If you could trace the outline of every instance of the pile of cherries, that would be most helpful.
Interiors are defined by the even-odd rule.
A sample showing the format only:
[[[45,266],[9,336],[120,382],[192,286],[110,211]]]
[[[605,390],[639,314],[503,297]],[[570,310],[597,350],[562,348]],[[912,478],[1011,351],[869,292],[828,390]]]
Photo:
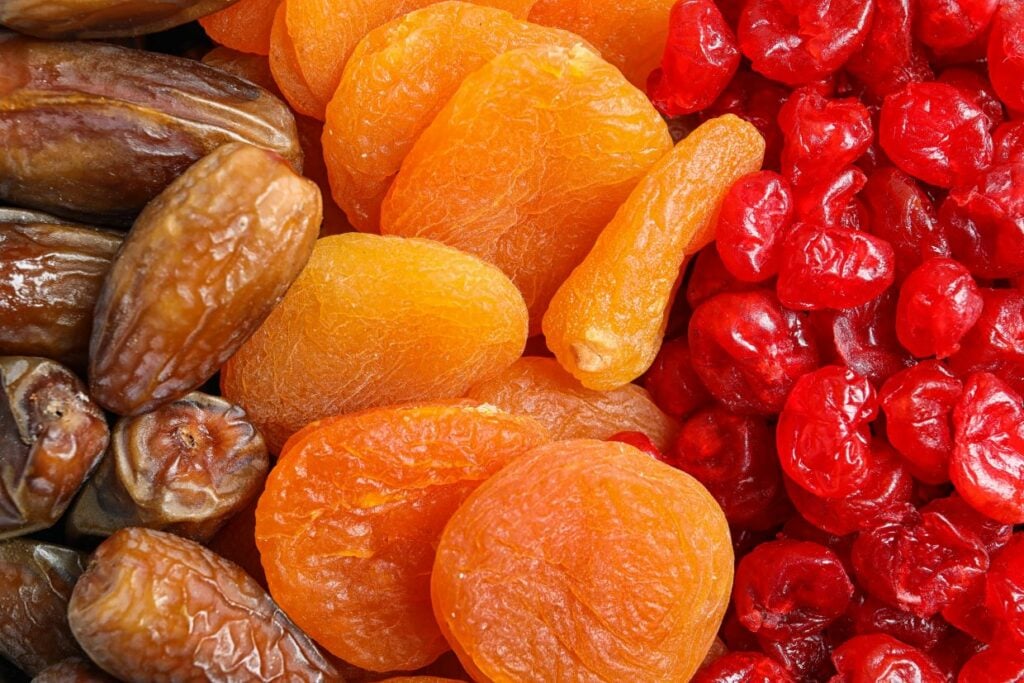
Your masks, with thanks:
[[[673,10],[669,44],[661,67],[650,76],[650,96],[681,132],[709,117],[732,112],[756,124],[769,143],[765,169],[733,185],[719,219],[716,243],[699,254],[689,269],[664,348],[645,381],[661,408],[684,421],[676,450],[660,457],[700,479],[720,502],[732,525],[739,559],[732,606],[720,635],[731,652],[704,669],[695,681],[1024,682],[1024,530],[1024,513],[1024,0],[680,0]]]

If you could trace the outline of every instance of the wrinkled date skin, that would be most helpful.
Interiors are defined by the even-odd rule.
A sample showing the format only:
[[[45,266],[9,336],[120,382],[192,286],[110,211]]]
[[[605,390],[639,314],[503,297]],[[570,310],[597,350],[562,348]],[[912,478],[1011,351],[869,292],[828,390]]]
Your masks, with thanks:
[[[71,224],[42,214],[0,209],[0,354],[41,356],[54,359],[77,369],[86,366],[93,311],[103,280],[122,240],[118,234]]]
[[[117,680],[107,674],[90,662],[80,657],[72,657],[50,666],[45,669],[32,679],[32,683],[118,683]]]
[[[0,358],[0,538],[20,535],[48,527],[55,523],[100,459],[109,439],[109,432],[102,410],[86,396],[85,386],[63,366],[43,358],[9,356]]]
[[[266,318],[308,261],[318,234],[322,215],[320,192],[314,183],[297,176],[277,154],[245,144],[232,142],[196,163],[145,209],[136,222],[105,281],[96,309],[90,348],[90,390],[96,401],[119,415],[136,415],[183,396],[210,378]]]
[[[237,566],[198,544],[174,535],[134,527],[117,532],[99,546],[85,572],[76,584],[69,604],[68,619],[73,634],[92,660],[120,679],[143,683],[226,681],[339,681],[343,679],[316,647],[279,609],[266,592]]]
[[[202,543],[208,541],[224,523],[258,493],[269,467],[269,459],[265,443],[242,409],[218,397],[195,392],[184,398],[137,417],[123,418],[113,427],[109,452],[74,504],[68,522],[68,529],[72,534],[106,536],[121,528],[139,526],[169,531]]]
[[[0,543],[0,656],[7,658],[26,673],[33,676],[45,668],[68,658],[82,654],[69,628],[66,614],[68,601],[75,583],[84,569],[85,557],[72,549],[31,540],[14,539]]]
[[[0,6],[0,23],[19,32],[41,38],[63,39],[73,38],[88,39],[137,36],[164,30],[186,23],[229,6],[237,0],[5,0]]]
[[[243,141],[278,152],[300,171],[302,158],[293,115],[279,99],[249,82],[191,60],[96,43],[50,42],[0,33],[0,149],[0,200],[92,223],[128,226],[144,206],[196,160],[230,141]]]

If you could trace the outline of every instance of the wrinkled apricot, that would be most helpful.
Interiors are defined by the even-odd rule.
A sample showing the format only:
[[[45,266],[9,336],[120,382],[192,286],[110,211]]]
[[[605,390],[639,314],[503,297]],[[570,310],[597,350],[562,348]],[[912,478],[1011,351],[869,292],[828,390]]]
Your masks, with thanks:
[[[200,19],[199,23],[210,37],[217,43],[242,52],[267,55],[270,49],[270,35],[275,13],[282,0],[238,0],[226,8]]]
[[[538,448],[513,462],[478,488],[454,514],[441,537],[430,585],[436,617],[464,666],[477,680],[688,681],[708,652],[727,606],[733,571],[733,555],[726,519],[715,501],[695,479],[622,443],[581,440],[557,442]]]
[[[680,269],[686,258],[712,241],[718,209],[727,191],[738,178],[761,168],[765,142],[755,127],[732,114],[706,121],[679,144],[648,173],[599,236],[592,250],[558,290],[544,316],[543,329],[549,347],[563,366],[589,388],[610,390],[636,379],[651,366],[661,344]]]
[[[397,19],[369,33],[356,48],[347,65],[340,84],[328,106],[323,140],[333,195],[359,230],[374,232],[379,230],[380,206],[408,151],[468,75],[508,49],[549,44],[569,47],[582,41],[573,34],[520,21],[507,12],[463,2],[441,2]]]
[[[627,82],[617,70],[582,44],[569,48],[553,46],[517,49],[502,54],[468,77],[408,153],[381,208],[381,232],[434,239],[469,252],[498,265],[522,291],[531,315],[531,332],[539,331],[540,319],[557,287],[584,257],[597,236],[646,171],[671,148],[671,140],[665,124],[643,94]]]
[[[556,439],[607,439],[621,431],[640,432],[648,436],[661,451],[665,452],[673,446],[679,423],[661,411],[644,388],[629,384],[613,391],[601,392],[585,388],[552,358],[536,357],[523,357],[494,377],[474,385],[465,396],[470,399],[493,405],[511,413],[528,415],[545,425]]]
[[[453,512],[477,486],[516,457],[550,440],[548,430],[531,418],[507,414],[491,406],[429,405],[378,409],[321,421],[303,430],[288,442],[257,506],[256,538],[272,595],[295,622],[334,655],[363,668],[376,671],[411,670],[427,665],[449,648],[434,619],[429,602],[429,577],[438,537]]]
[[[221,388],[226,398],[243,407],[264,436],[272,452],[277,452],[288,436],[313,420],[382,405],[458,397],[475,383],[501,371],[517,359],[525,346],[528,317],[523,299],[512,283],[497,269],[455,249],[425,240],[350,233],[319,239],[309,263],[276,309],[222,369]]]

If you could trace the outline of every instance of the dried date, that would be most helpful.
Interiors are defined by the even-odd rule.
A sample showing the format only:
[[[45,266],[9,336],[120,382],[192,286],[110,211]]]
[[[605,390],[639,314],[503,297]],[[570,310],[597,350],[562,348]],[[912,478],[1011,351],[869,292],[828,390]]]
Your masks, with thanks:
[[[81,658],[70,658],[46,668],[32,679],[32,683],[118,683],[117,680],[107,674],[90,662]]]
[[[168,29],[194,20],[233,4],[237,0],[3,0],[0,4],[0,24],[25,34],[41,38],[64,39],[73,38],[88,39],[138,36]]]

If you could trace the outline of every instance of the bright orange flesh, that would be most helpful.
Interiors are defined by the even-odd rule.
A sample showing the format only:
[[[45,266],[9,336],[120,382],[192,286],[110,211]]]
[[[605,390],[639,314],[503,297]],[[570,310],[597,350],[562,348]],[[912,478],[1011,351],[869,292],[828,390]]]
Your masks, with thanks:
[[[269,54],[271,29],[276,11],[282,0],[240,0],[224,9],[200,19],[199,23],[210,37],[216,42],[227,47],[243,52],[265,55]]]

